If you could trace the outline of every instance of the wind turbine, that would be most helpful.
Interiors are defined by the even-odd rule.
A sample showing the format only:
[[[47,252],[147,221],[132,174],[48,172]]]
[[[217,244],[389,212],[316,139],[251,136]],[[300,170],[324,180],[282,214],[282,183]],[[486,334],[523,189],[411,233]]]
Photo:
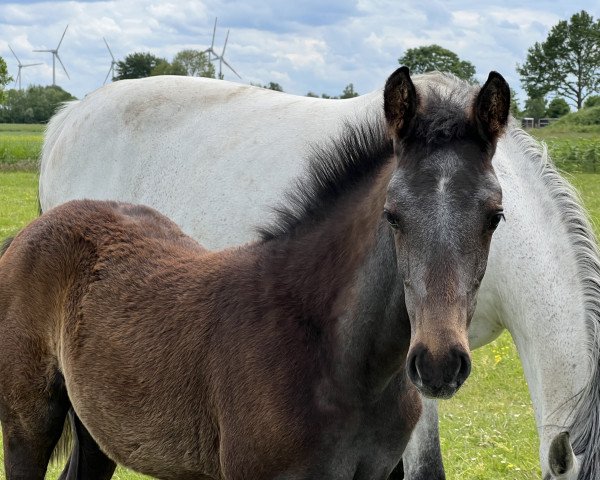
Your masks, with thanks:
[[[42,63],[26,64],[22,64],[13,49],[12,49],[9,44],[9,48],[17,61],[18,71],[15,81],[16,86],[18,82],[18,86],[19,90],[21,90],[21,86],[22,74],[21,70],[24,68],[32,66],[42,65]]]
[[[112,58],[110,68],[104,80],[103,84],[105,84],[108,78],[112,71],[112,79],[114,82],[114,68],[117,63],[113,54],[105,38],[103,37],[104,42]]]
[[[219,78],[221,79],[223,78],[222,69],[222,64],[224,63],[238,78],[242,79],[242,78],[225,59],[224,56],[227,43],[230,31],[228,29],[227,33],[226,38],[222,52],[220,56],[219,57]]]
[[[219,60],[219,78],[222,79],[223,78],[222,69],[222,65],[225,64],[238,78],[242,78],[231,66],[225,59],[224,56],[225,51],[229,35],[229,30],[228,30],[224,46],[220,56],[214,49],[215,36],[216,32],[217,18],[215,18],[212,39],[210,47],[203,51],[203,53],[208,53],[208,61],[212,62],[215,60]]]
[[[209,63],[213,61],[212,56],[213,54],[217,60],[219,56],[214,50],[214,43],[216,30],[217,20],[217,16],[215,19],[213,30],[212,40],[211,45],[208,49],[204,50],[203,53],[208,53],[208,59]]]
[[[58,45],[55,49],[37,50],[32,50],[35,52],[45,52],[52,53],[53,76],[53,80],[52,85],[56,85],[55,78],[55,61],[57,58],[69,80],[70,78],[68,73],[58,54],[58,51],[66,33],[68,26],[67,25],[60,40]]]

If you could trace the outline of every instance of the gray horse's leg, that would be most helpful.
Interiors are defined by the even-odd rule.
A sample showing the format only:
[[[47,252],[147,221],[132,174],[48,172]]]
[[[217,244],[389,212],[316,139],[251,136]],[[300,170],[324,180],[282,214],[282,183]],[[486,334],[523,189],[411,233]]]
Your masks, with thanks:
[[[407,480],[445,480],[445,476],[440,446],[438,423],[437,401],[423,398],[423,408],[421,417],[411,436],[410,440],[404,452],[403,458],[404,478]]]

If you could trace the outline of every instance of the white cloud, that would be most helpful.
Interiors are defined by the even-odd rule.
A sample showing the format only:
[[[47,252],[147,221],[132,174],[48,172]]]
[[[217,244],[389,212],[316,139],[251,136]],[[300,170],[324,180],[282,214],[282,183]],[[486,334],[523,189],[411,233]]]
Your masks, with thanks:
[[[514,64],[524,61],[527,49],[536,41],[543,41],[551,25],[577,11],[566,1],[541,0],[524,6],[516,0],[488,2],[453,1],[385,0],[282,2],[278,0],[267,0],[259,2],[212,0],[193,1],[111,0],[95,2],[55,1],[35,2],[6,2],[0,5],[0,54],[7,61],[11,73],[16,76],[16,62],[7,48],[10,43],[23,62],[44,61],[45,65],[24,70],[24,83],[50,84],[52,75],[50,54],[32,54],[31,49],[55,47],[67,23],[69,28],[59,52],[72,79],[70,81],[57,67],[57,81],[62,87],[80,97],[101,85],[110,65],[110,57],[101,37],[105,36],[118,60],[135,51],[148,51],[169,59],[182,48],[202,49],[210,46],[214,17],[219,16],[214,49],[221,51],[227,30],[231,29],[226,58],[247,82],[262,83],[277,81],[288,92],[302,94],[311,91],[338,95],[350,81],[361,94],[378,88],[398,64],[397,60],[406,49],[434,43],[444,46],[475,65],[482,81],[492,69],[502,72],[517,91],[519,83]],[[226,79],[234,80],[235,76],[226,70]]]

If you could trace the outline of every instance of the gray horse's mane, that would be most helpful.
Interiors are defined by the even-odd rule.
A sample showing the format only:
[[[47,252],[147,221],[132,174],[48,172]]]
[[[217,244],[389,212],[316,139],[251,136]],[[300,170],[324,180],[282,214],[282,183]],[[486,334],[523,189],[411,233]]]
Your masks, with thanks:
[[[562,221],[566,228],[569,241],[574,250],[579,278],[583,289],[586,326],[589,334],[588,349],[591,361],[592,373],[589,383],[578,396],[572,424],[569,429],[575,454],[583,456],[579,479],[593,479],[600,478],[600,259],[596,236],[586,213],[582,207],[580,198],[575,190],[559,173],[547,154],[546,148],[521,129],[513,126],[508,133],[521,148],[525,155],[538,168],[539,174],[550,196],[554,201],[561,214]]]

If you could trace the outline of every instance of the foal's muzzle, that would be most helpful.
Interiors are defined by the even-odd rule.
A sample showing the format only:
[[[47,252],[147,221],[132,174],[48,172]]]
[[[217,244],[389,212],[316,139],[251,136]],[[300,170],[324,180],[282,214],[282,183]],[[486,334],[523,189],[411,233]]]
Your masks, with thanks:
[[[469,354],[461,346],[451,347],[444,355],[433,355],[423,343],[414,346],[408,355],[406,367],[410,379],[424,396],[429,398],[446,399],[452,397],[468,377],[471,369],[471,362]]]

